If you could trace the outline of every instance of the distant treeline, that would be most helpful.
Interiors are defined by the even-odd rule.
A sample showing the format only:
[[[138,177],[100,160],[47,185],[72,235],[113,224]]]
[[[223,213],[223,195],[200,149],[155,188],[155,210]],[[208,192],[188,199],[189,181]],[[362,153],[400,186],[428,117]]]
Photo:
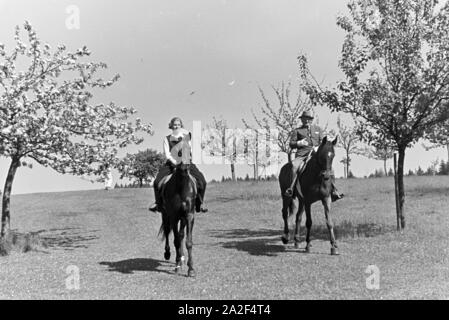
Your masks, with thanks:
[[[130,183],[116,183],[114,187],[115,189],[122,188],[152,188],[153,186],[153,184],[151,183],[144,183],[141,185],[137,182],[134,182]]]
[[[153,187],[152,183],[143,183],[141,187],[138,182],[132,182],[130,183],[116,183],[114,188],[116,189],[121,188],[151,188]],[[278,179],[277,175],[273,174],[270,176],[261,176],[258,181],[277,181]],[[212,179],[209,183],[215,183],[232,182],[232,179],[230,177],[226,177],[222,176],[221,180]],[[238,177],[237,176],[236,181],[254,181],[254,178],[251,177],[247,174],[244,178],[242,177]]]
[[[258,180],[259,181],[276,181],[278,180],[278,176],[275,174],[273,174],[269,176],[260,176]],[[226,177],[222,176],[221,180],[217,180],[213,179],[209,182],[211,183],[215,183],[232,182],[232,178],[230,177]],[[254,178],[251,178],[248,173],[245,177],[246,178],[238,177],[237,176],[236,181],[240,182],[243,181],[255,181]]]
[[[449,162],[442,161],[434,161],[428,168],[424,170],[423,168],[419,167],[415,170],[410,170],[405,174],[408,176],[424,176],[445,175],[449,175]],[[380,169],[375,170],[375,172],[370,174],[368,177],[365,176],[365,178],[374,178],[379,177],[390,176],[394,176],[393,168],[390,168],[386,176],[384,170]],[[349,177],[354,177],[350,171]]]
[[[439,161],[435,161],[427,168],[425,170],[419,167],[415,170],[410,170],[405,174],[408,176],[422,176],[445,175],[449,175],[449,162],[446,162],[443,160]],[[133,182],[131,183],[116,183],[114,188],[151,188],[153,187],[152,183],[143,183],[141,187],[138,182]],[[364,176],[363,178],[376,178],[388,176],[394,177],[394,173],[392,168],[390,168],[386,175],[383,169],[376,169],[374,173],[372,173],[368,176]],[[258,181],[277,181],[279,177],[275,174],[268,176],[261,176]],[[231,177],[226,177],[222,176],[221,180],[212,179],[209,183],[219,183],[232,182]],[[236,181],[240,182],[245,181],[254,181],[254,179],[247,174],[244,178],[242,177],[237,177]],[[350,170],[347,178],[357,178]]]

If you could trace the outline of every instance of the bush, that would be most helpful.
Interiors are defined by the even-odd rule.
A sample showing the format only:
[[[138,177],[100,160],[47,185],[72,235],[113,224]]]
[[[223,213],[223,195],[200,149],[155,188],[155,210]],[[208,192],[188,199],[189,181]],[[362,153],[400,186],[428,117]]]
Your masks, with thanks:
[[[29,233],[23,234],[15,231],[11,231],[6,238],[0,238],[0,256],[4,256],[9,255],[11,251],[15,251],[24,253],[37,250],[41,247],[46,248],[47,246],[45,242],[41,239],[37,233]]]
[[[376,178],[383,177],[385,175],[383,170],[381,169],[376,169],[375,172],[370,174],[369,177],[370,178]]]
[[[440,175],[449,175],[449,161],[445,163],[443,159],[440,163],[439,168],[437,174]]]

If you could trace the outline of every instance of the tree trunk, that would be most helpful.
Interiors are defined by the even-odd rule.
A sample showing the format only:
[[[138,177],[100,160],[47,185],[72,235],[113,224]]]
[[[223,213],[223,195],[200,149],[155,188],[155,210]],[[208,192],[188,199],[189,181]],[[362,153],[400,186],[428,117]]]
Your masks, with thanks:
[[[13,158],[10,165],[7,175],[6,181],[4,187],[3,197],[2,202],[2,208],[1,227],[0,238],[6,238],[10,230],[10,199],[11,195],[12,185],[16,171],[19,166],[20,162],[20,158]]]
[[[448,154],[448,158],[447,162],[449,163],[449,143],[447,144],[446,145]]]
[[[399,147],[398,154],[399,152],[398,163],[398,169],[397,173],[398,177],[397,176],[398,182],[398,209],[401,226],[401,229],[404,229],[406,224],[405,221],[404,202],[405,202],[404,177],[404,169],[405,151],[405,147]]]
[[[385,159],[383,160],[384,164],[384,168],[385,176],[388,176],[386,165],[387,159]]]
[[[289,163],[293,162],[292,161],[292,153],[291,152],[287,152],[288,160]]]
[[[254,179],[255,181],[259,180],[258,171],[259,173],[258,165],[259,153],[259,137],[257,129],[256,131],[256,135],[255,152],[255,163],[254,172],[255,176]]]
[[[398,190],[397,167],[397,153],[394,153],[393,158],[394,177],[395,197],[396,216],[397,226],[397,230],[399,231],[401,230],[401,226],[399,213],[398,196]]]
[[[235,164],[233,163],[231,163],[231,173],[232,181],[236,181],[235,172]]]
[[[350,176],[350,170],[349,172],[350,163],[349,152],[347,152],[346,157],[347,155],[346,160],[346,173],[348,179]]]
[[[139,188],[142,188],[143,186],[143,178],[139,178]]]

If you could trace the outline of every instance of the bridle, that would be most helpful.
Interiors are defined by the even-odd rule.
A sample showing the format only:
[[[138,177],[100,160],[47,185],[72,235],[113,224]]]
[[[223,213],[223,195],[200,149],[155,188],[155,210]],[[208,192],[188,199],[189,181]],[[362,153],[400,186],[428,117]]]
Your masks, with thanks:
[[[326,169],[321,170],[318,175],[319,177],[320,178],[324,180],[329,180],[331,177],[333,173],[333,171],[331,167],[329,169],[326,164],[326,168]],[[320,162],[320,157],[318,156],[321,148],[321,145],[316,152],[316,155],[317,159],[316,159],[318,167],[320,168],[325,167],[325,165],[322,165]]]

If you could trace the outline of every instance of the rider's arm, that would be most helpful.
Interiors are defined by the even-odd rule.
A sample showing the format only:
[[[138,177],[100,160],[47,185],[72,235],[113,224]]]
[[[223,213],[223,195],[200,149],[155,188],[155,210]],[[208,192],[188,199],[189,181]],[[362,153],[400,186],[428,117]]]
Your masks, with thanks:
[[[163,148],[166,159],[168,160],[175,165],[177,164],[176,159],[174,159],[170,151],[169,144],[167,138],[165,138],[163,144]]]
[[[304,139],[297,141],[297,146],[308,146],[309,144],[309,143],[305,137]]]
[[[290,142],[289,144],[290,148],[295,149],[302,146],[308,146],[309,144],[306,138],[307,137],[305,137],[297,131],[294,131],[293,135],[291,137]]]

